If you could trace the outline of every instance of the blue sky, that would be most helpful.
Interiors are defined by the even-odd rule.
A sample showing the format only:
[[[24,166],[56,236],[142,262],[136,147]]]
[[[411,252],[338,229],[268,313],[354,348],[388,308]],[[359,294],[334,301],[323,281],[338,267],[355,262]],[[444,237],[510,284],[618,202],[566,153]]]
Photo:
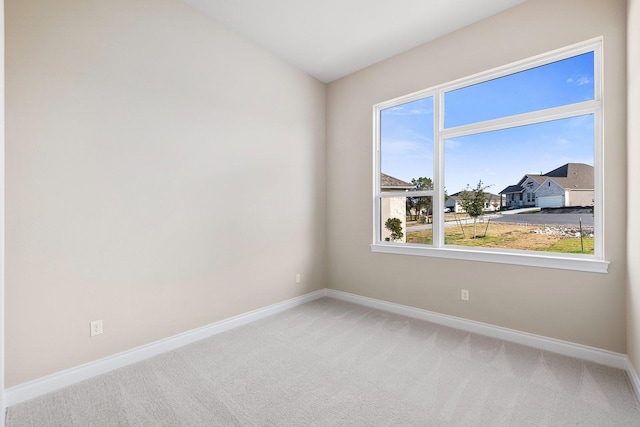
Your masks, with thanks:
[[[594,164],[593,116],[583,116],[475,135],[445,140],[445,186],[449,194],[462,190],[468,184],[474,188],[480,178],[491,193],[497,193],[509,185],[516,184],[525,173],[545,173],[568,162]],[[526,71],[450,92],[445,95],[445,128],[593,99],[594,95],[593,74],[593,53],[588,53]],[[427,98],[383,110],[381,114],[381,172],[406,181],[422,176],[433,177],[433,98]]]

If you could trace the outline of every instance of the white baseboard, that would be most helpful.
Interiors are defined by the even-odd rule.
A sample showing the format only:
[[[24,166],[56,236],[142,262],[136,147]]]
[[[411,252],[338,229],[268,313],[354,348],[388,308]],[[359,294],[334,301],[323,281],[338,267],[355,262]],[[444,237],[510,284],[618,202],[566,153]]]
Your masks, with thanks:
[[[95,361],[31,381],[6,389],[4,394],[6,407],[14,405],[91,378],[189,344],[234,328],[326,296],[327,290],[323,289],[298,297],[294,298],[192,330]]]
[[[631,383],[638,398],[640,401],[640,377],[634,366],[628,357],[626,357],[627,367],[626,367]]]
[[[585,360],[616,368],[627,370],[628,366],[628,360],[626,355],[605,350],[510,329],[484,323],[447,315],[371,298],[329,289],[326,294],[329,297],[395,313],[483,335],[519,344]]]
[[[627,371],[636,394],[640,398],[640,377],[626,355],[596,348],[465,319],[362,296],[329,289],[324,289],[227,319],[171,337],[76,367],[6,389],[4,393],[5,406],[11,406],[111,371],[195,342],[214,335],[326,296],[439,324],[503,340],[586,360]]]

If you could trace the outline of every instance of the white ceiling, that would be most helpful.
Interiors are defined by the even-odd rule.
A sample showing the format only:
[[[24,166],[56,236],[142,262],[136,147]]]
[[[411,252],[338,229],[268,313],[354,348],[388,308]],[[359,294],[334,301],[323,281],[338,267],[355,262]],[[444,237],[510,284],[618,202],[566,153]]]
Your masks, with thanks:
[[[526,0],[289,0],[181,0],[207,14],[224,27],[240,34],[324,82],[329,82],[514,6]]]

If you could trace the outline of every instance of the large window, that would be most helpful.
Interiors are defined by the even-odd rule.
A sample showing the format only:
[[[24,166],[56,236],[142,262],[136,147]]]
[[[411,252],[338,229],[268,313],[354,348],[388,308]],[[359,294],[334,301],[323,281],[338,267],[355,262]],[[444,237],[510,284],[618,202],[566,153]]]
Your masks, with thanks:
[[[536,266],[606,272],[608,264],[603,255],[602,133],[601,40],[588,42],[379,104],[374,107],[376,129],[375,142],[374,251],[521,264]]]

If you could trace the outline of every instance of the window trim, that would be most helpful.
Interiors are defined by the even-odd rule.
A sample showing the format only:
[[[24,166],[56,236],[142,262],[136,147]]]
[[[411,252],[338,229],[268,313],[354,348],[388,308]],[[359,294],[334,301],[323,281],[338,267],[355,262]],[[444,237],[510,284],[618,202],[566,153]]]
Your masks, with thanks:
[[[607,273],[609,264],[604,255],[604,208],[605,204],[603,188],[604,183],[603,166],[603,87],[602,36],[590,40],[440,85],[373,105],[373,172],[374,176],[373,197],[373,207],[374,215],[372,252],[422,256],[572,270],[602,273]],[[593,114],[594,128],[594,226],[595,230],[593,255],[555,253],[444,245],[444,200],[444,143],[446,139],[568,118]],[[407,191],[380,191],[380,119],[382,110],[432,96],[434,110],[433,173],[434,190],[410,192],[412,197],[431,196],[433,205],[433,245],[423,245],[380,241],[381,213],[378,201],[386,197],[407,197]],[[586,101],[448,128],[444,128],[444,97],[445,93],[589,52],[594,52],[594,99]]]

